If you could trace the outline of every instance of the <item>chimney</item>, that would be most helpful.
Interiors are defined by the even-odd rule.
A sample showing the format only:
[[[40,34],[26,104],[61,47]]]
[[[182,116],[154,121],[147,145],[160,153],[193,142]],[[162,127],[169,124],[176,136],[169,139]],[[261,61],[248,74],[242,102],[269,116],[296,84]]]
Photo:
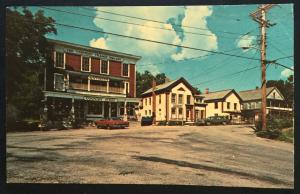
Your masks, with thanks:
[[[209,92],[209,88],[206,88],[205,90],[205,94],[208,94]]]

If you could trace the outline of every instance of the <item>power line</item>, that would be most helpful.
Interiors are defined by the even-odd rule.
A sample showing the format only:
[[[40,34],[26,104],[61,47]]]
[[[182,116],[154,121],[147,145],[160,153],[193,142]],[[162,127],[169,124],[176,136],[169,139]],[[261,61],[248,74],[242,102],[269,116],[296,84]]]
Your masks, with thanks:
[[[82,9],[92,10],[97,12],[101,12],[113,15],[121,16],[129,18],[137,19],[147,21],[149,21],[162,24],[169,24],[167,23],[162,21],[139,17],[127,15],[114,12],[108,11],[100,10],[93,8],[86,7],[82,7]],[[193,26],[179,25],[173,24],[176,26],[188,28],[202,30],[206,31],[210,31],[210,29],[206,28],[202,28]],[[234,32],[230,32],[226,31],[215,30],[216,32],[220,32],[228,34],[239,35],[245,35],[243,34]],[[257,36],[256,34],[255,36]]]
[[[192,60],[202,58],[209,56],[215,55],[215,53],[211,53],[213,54],[203,55],[202,55],[195,57],[187,58],[175,61],[173,60],[169,62],[160,62],[156,63],[154,62],[150,64],[144,64],[138,65],[139,67],[144,66],[148,66],[162,64],[166,64],[177,63],[179,62]],[[224,52],[228,52],[236,50],[240,50],[240,48],[236,48],[232,49],[224,51]]]
[[[94,18],[103,20],[115,22],[132,25],[144,27],[149,28],[164,30],[169,31],[173,31],[173,29],[166,28],[154,26],[150,26],[148,25],[135,23],[124,21],[123,21],[112,19],[105,18],[97,16],[93,16],[79,13],[76,13],[68,11],[51,8],[46,7],[42,6],[39,7],[41,8],[54,11],[71,14],[81,16],[92,18],[94,19]],[[184,33],[196,35],[207,36],[215,36],[212,34],[205,34],[193,32],[185,31],[186,30],[181,30],[177,29],[176,31],[184,32]],[[232,39],[236,39],[232,37],[221,36],[222,37]]]
[[[198,83],[199,84],[195,84],[192,86],[196,86],[201,85],[205,83],[208,83],[214,81],[219,80],[225,77],[237,74],[244,72],[249,71],[256,68],[260,67],[261,66],[256,66],[254,67],[248,68],[243,70],[232,73],[231,74],[227,74],[223,76],[219,77],[215,79],[210,80]]]

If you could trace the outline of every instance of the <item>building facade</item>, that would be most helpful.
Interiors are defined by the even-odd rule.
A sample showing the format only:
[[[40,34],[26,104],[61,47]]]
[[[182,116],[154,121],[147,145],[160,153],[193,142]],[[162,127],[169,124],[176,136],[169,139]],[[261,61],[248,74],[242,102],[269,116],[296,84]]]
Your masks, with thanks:
[[[195,96],[199,93],[183,78],[181,78],[176,80],[170,81],[160,85],[158,85],[144,92],[141,96],[141,104],[140,113],[142,117],[155,116],[155,121],[194,121],[198,118],[204,117],[204,113],[205,107],[200,100],[203,98]],[[194,113],[197,112],[197,115]],[[197,101],[194,100],[197,99]]]
[[[253,122],[259,119],[261,112],[261,89],[256,89],[252,90],[240,91],[239,94],[243,101],[242,106],[242,112],[243,120],[247,121],[248,122]],[[292,112],[292,108],[287,106],[289,105],[285,102],[285,99],[281,92],[275,87],[269,87],[266,89],[267,99],[267,104],[266,111],[267,115],[282,115],[291,114]]]
[[[125,119],[135,117],[135,109],[140,100],[136,96],[136,62],[141,58],[138,56],[84,46],[56,40],[49,40],[52,47],[51,54],[51,59],[45,69],[44,86],[44,105],[43,120],[61,120],[70,117],[74,120],[81,122],[93,120],[106,117],[122,117]]]
[[[242,100],[238,94],[234,89],[231,89],[219,91],[210,92],[207,88],[204,95],[203,93],[204,102],[207,104],[206,111],[206,117],[215,116],[225,116],[234,121],[234,120],[239,121],[241,117],[241,106]]]

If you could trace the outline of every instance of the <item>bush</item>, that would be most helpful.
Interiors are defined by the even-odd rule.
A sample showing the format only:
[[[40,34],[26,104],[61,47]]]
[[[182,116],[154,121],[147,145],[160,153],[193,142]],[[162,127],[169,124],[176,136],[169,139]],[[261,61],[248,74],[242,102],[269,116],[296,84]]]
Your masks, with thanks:
[[[174,126],[183,125],[184,123],[184,121],[169,121],[168,124],[170,126]]]
[[[268,130],[263,130],[256,132],[256,134],[259,138],[260,137],[271,139],[277,139],[281,134],[281,130],[277,129],[272,130],[266,129]]]
[[[278,117],[272,116],[274,117],[267,117],[267,130],[273,130],[286,128],[294,126],[293,125],[293,119],[290,117]],[[255,131],[261,131],[262,129],[262,122],[263,121],[259,120],[255,122]]]

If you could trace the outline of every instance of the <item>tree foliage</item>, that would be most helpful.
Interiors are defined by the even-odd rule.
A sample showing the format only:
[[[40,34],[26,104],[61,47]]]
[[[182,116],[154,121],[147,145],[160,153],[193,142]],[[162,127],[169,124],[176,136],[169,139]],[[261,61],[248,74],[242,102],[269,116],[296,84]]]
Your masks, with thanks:
[[[17,119],[32,118],[30,119],[38,118],[41,105],[43,85],[43,69],[49,57],[49,52],[47,52],[49,48],[45,35],[49,33],[57,33],[54,24],[54,20],[50,17],[45,17],[43,11],[39,10],[34,14],[26,8],[24,7],[22,11],[9,8],[6,9],[6,32],[5,43],[6,51],[5,55],[6,65],[6,87],[7,119]]]
[[[294,99],[294,79],[293,75],[290,75],[287,80],[268,80],[266,84],[267,87],[277,87],[281,93],[282,93],[290,107],[293,103]]]
[[[137,91],[137,95],[138,97],[144,92],[152,87],[152,81],[155,80],[157,85],[163,84],[165,81],[167,77],[166,76],[164,73],[157,74],[156,76],[152,75],[149,71],[144,71],[143,73],[137,72],[136,75],[136,82],[137,86],[136,87]]]

